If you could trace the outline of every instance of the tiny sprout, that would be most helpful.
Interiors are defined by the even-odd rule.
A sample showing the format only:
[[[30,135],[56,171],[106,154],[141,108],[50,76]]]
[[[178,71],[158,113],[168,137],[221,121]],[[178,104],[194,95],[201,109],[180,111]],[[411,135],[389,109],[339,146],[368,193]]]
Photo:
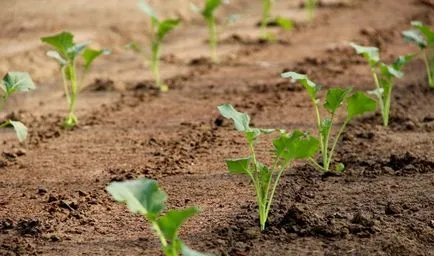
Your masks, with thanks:
[[[412,43],[416,44],[419,48],[424,61],[425,66],[428,79],[428,84],[430,88],[434,88],[434,31],[429,27],[425,25],[419,21],[412,21],[411,24],[413,27],[413,29],[405,31],[402,33],[405,40]]]
[[[185,221],[199,212],[198,208],[192,207],[179,210],[170,210],[163,214],[165,203],[167,196],[159,187],[156,181],[144,178],[135,180],[120,182],[113,182],[108,185],[106,189],[117,202],[126,204],[127,208],[134,214],[138,214],[144,217],[150,224],[154,232],[160,239],[162,250],[166,256],[178,256],[180,252],[185,256],[206,256],[189,248],[178,238],[179,230]]]
[[[164,84],[161,80],[160,73],[160,54],[161,46],[162,42],[170,31],[174,30],[180,23],[180,19],[165,19],[163,20],[159,19],[154,9],[143,0],[139,0],[139,8],[146,14],[150,17],[151,21],[151,31],[152,35],[151,44],[151,70],[153,74],[155,81],[157,87],[163,92],[168,92],[168,86]],[[129,45],[132,50],[145,56],[146,57],[145,51],[136,43],[132,43]]]
[[[314,19],[316,10],[317,9],[318,1],[319,0],[305,0],[305,8],[308,15],[310,21],[312,21]]]
[[[366,47],[351,43],[351,45],[359,55],[363,56],[367,60],[370,67],[371,71],[376,87],[377,88],[369,92],[371,94],[376,96],[378,100],[380,107],[383,120],[383,125],[388,127],[390,113],[391,99],[393,85],[396,78],[401,79],[405,76],[402,70],[406,64],[410,62],[414,55],[410,54],[398,57],[395,62],[389,65],[382,62],[380,58],[379,49],[375,47]]]
[[[272,33],[267,31],[267,26],[271,23],[273,23],[283,29],[287,31],[292,30],[294,26],[294,22],[290,19],[287,19],[282,17],[278,17],[274,19],[274,23],[271,12],[275,0],[263,0],[263,10],[262,19],[260,23],[261,37],[266,40],[273,41],[277,40],[276,36]]]
[[[2,110],[4,105],[8,99],[11,95],[17,92],[27,92],[35,89],[35,86],[29,74],[24,72],[8,72],[3,78],[0,84],[0,86],[3,92],[0,97],[0,111]],[[27,136],[28,131],[26,126],[22,123],[18,121],[7,120],[0,124],[0,128],[2,128],[11,125],[14,129],[16,133],[17,138],[20,142],[24,142]]]
[[[315,110],[316,116],[316,124],[318,131],[318,139],[320,143],[320,150],[322,157],[322,163],[317,163],[314,158],[309,158],[309,160],[316,168],[325,173],[330,171],[330,167],[333,160],[333,155],[338,141],[348,123],[356,116],[361,115],[367,112],[375,111],[376,107],[376,102],[372,99],[362,92],[356,92],[352,93],[352,88],[332,88],[327,91],[325,102],[323,104],[324,109],[329,113],[329,117],[322,119],[320,113],[319,107],[321,102],[318,97],[318,93],[320,90],[320,86],[311,81],[307,76],[293,72],[287,72],[282,74],[282,77],[291,79],[300,83],[306,90],[311,100]],[[335,119],[336,112],[343,104],[347,104],[347,116],[335,137],[330,148],[331,139],[331,132]],[[338,163],[335,168],[335,172],[341,172],[346,168],[342,163]]]
[[[61,32],[61,33],[51,36],[41,38],[41,41],[51,46],[55,50],[48,51],[47,56],[55,60],[60,66],[62,75],[65,93],[67,99],[69,110],[68,116],[65,119],[63,124],[64,128],[70,129],[76,126],[78,122],[75,112],[78,96],[78,94],[83,87],[83,82],[91,67],[95,59],[102,55],[107,55],[111,52],[105,49],[95,50],[88,47],[89,42],[77,43],[73,42],[74,36],[71,32]],[[84,62],[81,74],[81,78],[79,78],[77,67],[77,57],[81,56]]]
[[[283,130],[278,130],[280,136],[273,141],[274,150],[273,152],[274,158],[273,163],[270,168],[258,160],[255,148],[260,135],[265,135],[273,133],[276,129],[262,129],[250,127],[250,117],[245,113],[237,112],[230,103],[218,106],[218,110],[222,116],[233,121],[236,130],[243,133],[247,143],[249,151],[249,156],[242,158],[226,160],[227,166],[230,173],[247,175],[251,180],[255,189],[259,211],[260,227],[264,231],[273,200],[275,192],[280,180],[282,173],[292,164],[294,160],[304,159],[308,159],[314,156],[318,150],[318,140],[310,135],[298,130],[289,133]]]

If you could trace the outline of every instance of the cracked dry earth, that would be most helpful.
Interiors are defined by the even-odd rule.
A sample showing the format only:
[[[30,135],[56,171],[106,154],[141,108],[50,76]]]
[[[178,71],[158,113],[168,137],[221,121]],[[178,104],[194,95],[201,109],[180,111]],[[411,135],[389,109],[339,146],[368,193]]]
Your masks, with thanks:
[[[147,177],[156,179],[169,196],[169,207],[199,206],[202,212],[183,226],[181,237],[194,249],[220,255],[434,255],[434,91],[428,89],[422,61],[416,60],[407,67],[405,79],[398,81],[394,91],[390,127],[384,128],[378,115],[371,115],[352,121],[338,146],[336,158],[348,167],[344,174],[324,177],[303,162],[287,170],[278,189],[266,232],[259,232],[254,193],[246,178],[227,174],[224,158],[245,156],[246,150],[242,136],[234,131],[231,124],[219,116],[216,105],[230,103],[250,114],[255,127],[314,129],[313,111],[301,87],[279,77],[283,70],[303,72],[325,87],[350,85],[361,90],[369,90],[374,85],[366,63],[347,46],[350,41],[378,46],[386,61],[416,49],[402,41],[400,33],[415,18],[434,26],[433,1],[393,0],[323,1],[314,22],[310,24],[297,1],[278,1],[275,13],[296,20],[296,28],[290,32],[277,31],[280,41],[270,44],[258,40],[257,22],[261,7],[260,1],[238,1],[221,12],[221,16],[244,11],[240,21],[224,28],[220,36],[220,64],[214,66],[207,59],[206,31],[200,19],[186,15],[186,10],[176,8],[182,1],[161,5],[161,10],[184,15],[186,25],[167,39],[162,70],[171,91],[162,95],[153,88],[149,73],[140,59],[122,47],[130,40],[143,38],[144,17],[133,3],[116,0],[105,1],[99,0],[84,5],[82,1],[67,1],[60,7],[55,0],[39,1],[16,0],[13,4],[0,3],[7,15],[0,18],[3,29],[0,33],[0,71],[25,70],[30,72],[38,85],[37,91],[10,101],[5,113],[25,122],[31,128],[27,145],[18,145],[10,131],[2,131],[0,181],[0,255],[160,255],[158,242],[140,217],[131,215],[124,206],[114,203],[104,189],[110,181]],[[112,48],[113,54],[97,62],[80,100],[78,128],[71,131],[60,129],[59,123],[66,109],[55,65],[44,57],[45,48],[39,44],[37,38],[64,29],[72,30],[80,40],[90,38],[102,46]],[[260,155],[266,162],[268,149],[265,143]]]

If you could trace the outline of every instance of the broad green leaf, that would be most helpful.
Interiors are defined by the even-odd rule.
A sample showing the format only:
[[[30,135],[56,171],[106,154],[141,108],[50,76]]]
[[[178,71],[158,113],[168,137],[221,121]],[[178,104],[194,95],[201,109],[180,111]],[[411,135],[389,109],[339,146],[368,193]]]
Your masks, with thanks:
[[[234,126],[236,130],[241,132],[245,132],[249,130],[250,117],[247,114],[239,112],[236,110],[234,108],[231,104],[224,104],[217,107],[219,111],[222,116],[228,119],[232,119],[234,123]]]
[[[192,207],[187,209],[179,210],[172,210],[168,211],[165,215],[160,217],[157,221],[158,225],[163,233],[164,236],[167,240],[172,241],[177,237],[180,228],[185,221],[189,218],[193,216],[199,211],[197,208]]]
[[[41,38],[41,41],[51,46],[55,49],[64,57],[68,57],[68,50],[74,46],[73,39],[74,37],[72,33],[68,32],[62,32],[60,33],[52,36],[44,37]]]
[[[35,88],[35,86],[29,74],[25,72],[8,72],[3,78],[2,84],[1,87],[7,95],[11,95],[15,92],[24,92],[32,90],[36,89]]]
[[[351,46],[356,50],[357,54],[361,55],[367,60],[368,60],[370,66],[375,66],[380,60],[379,49],[375,47],[366,47],[358,45],[354,43],[350,43]]]
[[[18,137],[19,142],[23,142],[25,141],[27,137],[28,131],[27,127],[22,123],[18,121],[13,121],[9,120],[9,122],[13,127],[16,133],[17,139]]]
[[[251,158],[252,157],[245,157],[247,158],[234,159],[226,160],[227,166],[230,173],[235,174],[247,174]]]
[[[277,17],[275,21],[277,25],[287,31],[292,30],[294,27],[294,22],[290,19],[279,17]]]
[[[336,111],[342,104],[347,96],[351,91],[351,88],[345,88],[347,89],[341,88],[332,88],[327,91],[326,100],[324,104],[324,106],[330,113],[334,114]]]
[[[434,31],[432,31],[430,27],[423,24],[422,22],[418,21],[413,21],[412,20],[411,25],[420,31],[425,37],[428,45],[433,45],[434,43]]]
[[[364,93],[360,92],[357,92],[347,99],[347,105],[348,119],[352,119],[355,116],[360,115],[367,112],[372,112],[376,110],[376,101],[371,98]]]
[[[427,42],[423,36],[419,31],[413,30],[408,30],[403,32],[402,33],[402,34],[404,38],[407,42],[416,43],[419,48],[423,49],[427,47]]]
[[[106,55],[110,54],[110,51],[106,49],[96,50],[89,48],[87,48],[83,53],[83,57],[85,62],[84,65],[84,69],[86,73],[90,68],[92,64],[95,59],[102,55]]]
[[[155,21],[158,22],[158,18],[155,11],[154,10],[145,0],[139,0],[138,5],[141,10],[146,14],[151,17],[154,23]]]
[[[314,137],[304,133],[298,130],[296,130],[290,134],[282,133],[279,138],[273,141],[273,146],[274,144],[276,154],[284,159],[288,160],[292,160],[301,159],[313,156],[317,153],[318,149],[319,141]]]
[[[166,19],[168,20],[164,20],[158,24],[157,35],[157,37],[158,41],[162,41],[168,33],[174,29],[180,24],[180,20],[178,19]]]
[[[284,78],[290,78],[294,81],[296,81],[303,85],[307,91],[312,100],[316,101],[317,97],[317,94],[320,89],[320,87],[310,80],[308,78],[306,75],[304,75],[294,72],[286,72],[281,74],[281,76]]]
[[[148,218],[155,219],[159,213],[163,210],[167,195],[159,189],[157,182],[154,180],[144,178],[136,180],[119,182],[113,182],[108,185],[106,189],[113,197],[116,201],[120,202],[125,203],[130,211],[136,214],[146,215]]]
[[[58,53],[60,52],[54,51],[49,51],[45,54],[49,57],[53,59],[58,62],[59,65],[62,66],[66,65],[67,63],[67,61]]]
[[[181,247],[181,251],[183,256],[209,256],[211,255],[201,253],[194,250],[190,248],[184,244],[182,242]]]
[[[202,12],[202,15],[207,19],[211,19],[213,16],[214,11],[222,4],[221,0],[206,0],[206,3],[204,8]]]
[[[383,79],[390,80],[394,77],[394,78],[398,78],[400,79],[404,77],[404,73],[400,71],[395,69],[392,65],[387,65],[382,63],[380,66],[380,70],[381,76],[380,80],[385,80]]]

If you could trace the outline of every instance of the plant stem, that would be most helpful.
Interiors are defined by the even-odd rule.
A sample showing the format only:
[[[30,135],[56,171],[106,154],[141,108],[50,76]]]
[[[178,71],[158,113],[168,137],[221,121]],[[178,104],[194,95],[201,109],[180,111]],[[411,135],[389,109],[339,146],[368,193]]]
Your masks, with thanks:
[[[313,104],[315,109],[316,116],[317,126],[319,132],[320,142],[320,147],[323,160],[323,166],[325,166],[325,164],[327,161],[328,150],[324,144],[324,139],[322,133],[320,132],[321,130],[321,118],[318,105],[315,100],[316,99],[312,99]],[[324,167],[320,169],[325,169]]]
[[[168,245],[168,243],[156,221],[150,220],[151,223],[154,230],[159,238],[163,248],[166,248]],[[174,255],[176,255],[175,253]],[[146,219],[146,216],[145,217]]]
[[[334,151],[338,141],[346,126],[350,120],[350,118],[347,118],[344,122],[336,136],[332,147],[330,151],[330,155],[328,156],[327,169],[328,171],[331,162],[332,156],[333,158]]]
[[[209,41],[211,53],[211,58],[214,63],[216,63],[218,62],[217,53],[217,31],[216,27],[215,18],[213,15],[210,19],[207,20],[209,31]]]
[[[156,41],[155,40],[152,44],[152,50],[151,67],[152,73],[153,73],[156,85],[159,89],[163,91],[163,86],[161,81],[159,68],[160,62],[160,42]]]
[[[385,94],[386,96],[384,104],[385,104],[384,106],[383,123],[385,127],[387,127],[389,122],[390,109],[391,101],[392,88],[393,86],[391,83],[388,88],[387,94]]]
[[[384,109],[385,109],[383,97],[385,92],[383,91],[381,95],[380,94],[378,98],[379,100],[381,112],[383,119],[383,125],[386,126],[387,126],[388,122],[389,121],[385,119],[385,114]],[[383,89],[380,85],[380,84],[377,73],[376,72],[374,68],[371,68],[371,72],[373,76],[375,83],[377,89]]]
[[[307,12],[308,12],[309,21],[312,21],[314,19],[315,11],[317,3],[317,0],[306,0],[305,4]]]
[[[261,24],[261,36],[263,39],[267,39],[267,34],[266,29],[271,17],[272,0],[263,0],[263,16]]]
[[[318,164],[313,158],[309,158],[308,160],[310,161],[312,165],[313,165],[318,169],[324,171],[325,171],[324,167]]]
[[[71,89],[69,109],[69,114],[68,119],[69,123],[67,123],[73,127],[69,127],[71,128],[74,127],[77,123],[77,119],[74,113],[75,112],[75,108],[77,101],[77,88],[78,90],[77,83],[76,64],[74,59],[70,67],[71,77]]]
[[[425,65],[428,78],[429,87],[432,88],[434,88],[434,74],[431,73],[430,65],[426,51],[424,52],[423,53],[423,57]],[[434,63],[433,64],[434,66]]]
[[[0,128],[3,128],[9,125],[10,124],[10,120],[8,120],[6,121],[1,124],[0,123]]]

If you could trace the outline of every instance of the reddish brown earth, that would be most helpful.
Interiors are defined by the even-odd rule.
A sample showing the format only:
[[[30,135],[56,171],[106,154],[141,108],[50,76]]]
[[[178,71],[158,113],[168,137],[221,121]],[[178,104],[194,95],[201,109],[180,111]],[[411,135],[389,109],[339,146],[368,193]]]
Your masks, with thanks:
[[[279,1],[275,13],[296,19],[298,28],[291,32],[280,32],[277,44],[258,41],[257,23],[261,2],[241,1],[223,11],[220,16],[244,11],[239,22],[226,28],[221,35],[221,64],[213,65],[201,57],[207,54],[206,31],[199,19],[187,15],[188,8],[175,8],[180,2],[163,6],[170,12],[176,10],[186,18],[186,25],[168,38],[162,69],[171,90],[161,95],[153,89],[149,73],[138,57],[121,47],[133,38],[141,41],[145,18],[132,3],[124,1],[71,1],[63,6],[54,0],[42,1],[17,0],[12,3],[0,3],[6,15],[0,17],[1,73],[11,70],[28,70],[37,82],[38,90],[10,101],[5,114],[12,114],[30,126],[30,137],[26,145],[17,144],[10,130],[2,130],[0,181],[0,255],[159,255],[159,245],[143,219],[131,215],[124,206],[115,204],[104,189],[110,181],[146,177],[156,179],[168,194],[170,207],[200,206],[201,212],[184,226],[180,236],[194,249],[223,255],[434,255],[434,91],[428,89],[422,61],[416,60],[406,68],[406,78],[397,82],[394,93],[390,128],[383,128],[378,115],[355,120],[348,128],[339,144],[337,156],[348,168],[344,174],[324,177],[303,162],[288,171],[281,181],[266,232],[259,232],[254,194],[247,178],[227,174],[224,159],[244,156],[246,149],[242,136],[234,132],[231,124],[219,116],[215,106],[228,102],[249,113],[256,127],[314,129],[313,111],[303,89],[279,77],[283,70],[292,70],[305,73],[325,87],[350,85],[366,91],[374,86],[367,64],[347,46],[350,41],[379,46],[386,61],[415,49],[402,41],[400,34],[414,18],[434,26],[434,12],[432,1],[399,0],[354,0],[350,5],[334,1],[324,1],[314,22],[309,25],[297,1]],[[91,38],[101,46],[113,48],[113,54],[97,63],[88,82],[91,86],[81,95],[79,112],[80,126],[72,131],[65,131],[58,126],[66,109],[55,64],[44,56],[45,48],[38,43],[38,38],[63,29],[73,30],[80,39]],[[265,142],[260,157],[266,161],[268,147]]]

